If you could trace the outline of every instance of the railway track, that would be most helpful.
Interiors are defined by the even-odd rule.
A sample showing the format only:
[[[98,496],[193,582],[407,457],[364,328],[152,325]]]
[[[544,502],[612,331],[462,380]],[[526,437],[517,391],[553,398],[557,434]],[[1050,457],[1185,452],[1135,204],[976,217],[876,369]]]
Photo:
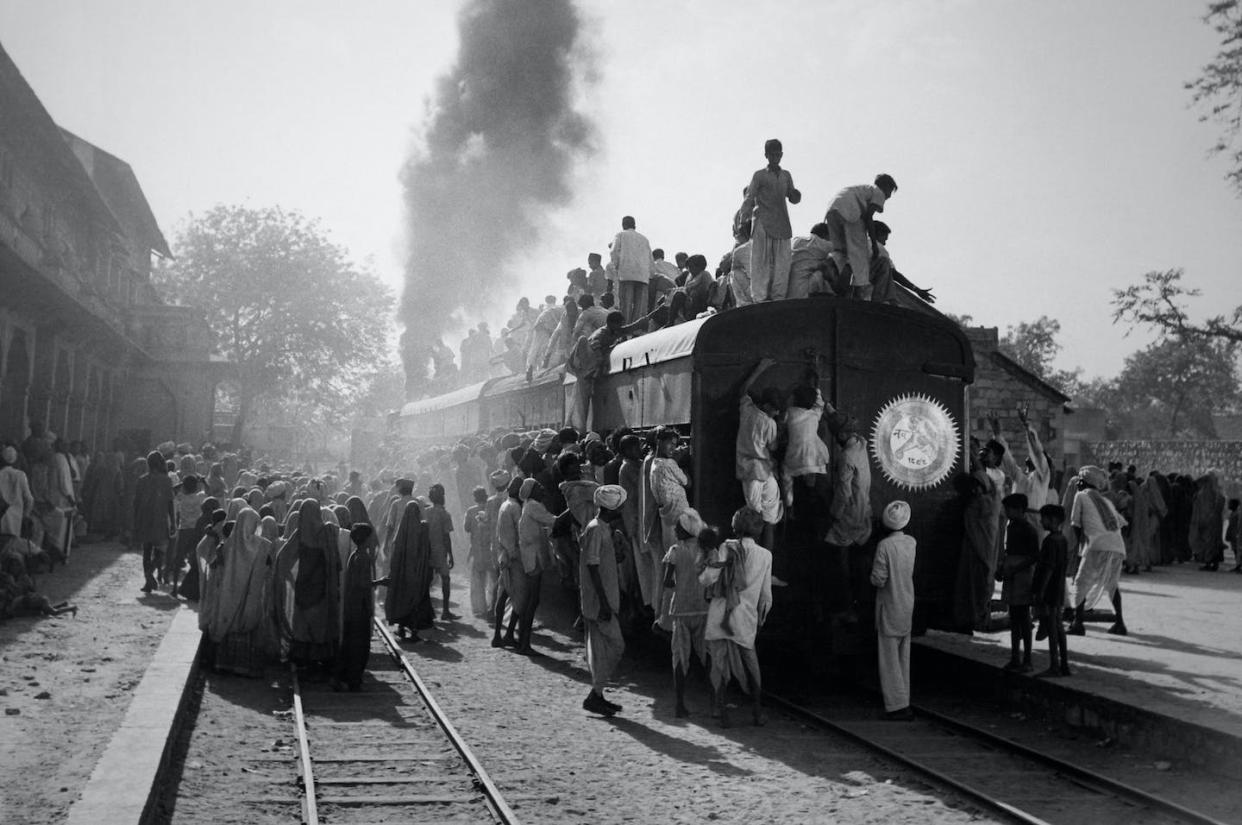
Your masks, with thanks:
[[[1226,825],[1223,821],[1010,740],[938,712],[912,705],[916,718],[908,722],[889,722],[878,717],[874,697],[834,696],[830,704],[821,700],[809,706],[769,692],[764,700],[810,726],[847,738],[911,769],[975,802],[988,812],[1020,825],[1053,825],[1059,823],[1103,825],[1163,825],[1167,824]]]
[[[427,823],[493,823],[513,825],[519,822],[487,773],[432,696],[386,627],[375,621],[368,672],[376,683],[360,693],[334,692],[325,684],[305,684],[291,667],[293,706],[303,824],[357,825],[382,822]]]

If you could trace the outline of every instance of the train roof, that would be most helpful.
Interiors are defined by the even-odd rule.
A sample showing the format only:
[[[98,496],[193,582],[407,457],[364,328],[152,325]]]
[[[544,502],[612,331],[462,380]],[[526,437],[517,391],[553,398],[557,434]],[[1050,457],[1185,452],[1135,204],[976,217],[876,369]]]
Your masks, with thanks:
[[[696,319],[629,339],[615,346],[611,353],[610,372],[614,373],[688,357],[693,353],[695,343],[704,324],[710,321],[710,317]]]
[[[531,381],[527,381],[525,373],[517,373],[493,379],[487,382],[479,396],[483,397],[490,397],[504,394],[526,388],[533,388],[555,383],[561,383],[563,367],[555,369],[542,372],[534,375]]]
[[[404,417],[422,414],[452,407],[477,400],[489,382],[485,381],[466,386],[441,395],[424,398],[408,402],[401,408],[400,415]]]

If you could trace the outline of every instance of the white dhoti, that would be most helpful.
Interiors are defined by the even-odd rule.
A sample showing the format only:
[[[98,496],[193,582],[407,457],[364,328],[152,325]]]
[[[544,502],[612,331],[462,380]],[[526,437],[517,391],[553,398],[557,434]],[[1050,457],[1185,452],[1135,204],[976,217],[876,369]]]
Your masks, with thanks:
[[[1111,596],[1118,586],[1121,572],[1126,558],[1124,552],[1092,549],[1089,545],[1084,553],[1074,580],[1075,598],[1087,609],[1091,609],[1102,596]]]
[[[599,691],[606,687],[617,667],[623,654],[625,645],[617,618],[614,614],[607,622],[589,619],[584,619],[587,664],[591,675],[592,687]]]

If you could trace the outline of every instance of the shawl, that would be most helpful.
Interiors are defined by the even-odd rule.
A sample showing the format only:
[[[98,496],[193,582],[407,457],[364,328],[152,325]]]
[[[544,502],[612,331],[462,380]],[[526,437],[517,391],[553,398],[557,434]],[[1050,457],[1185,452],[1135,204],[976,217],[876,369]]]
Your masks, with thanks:
[[[1085,488],[1088,498],[1099,513],[1104,528],[1110,532],[1117,532],[1120,528],[1116,511],[1109,501],[1097,490],[1093,488]]]
[[[430,598],[431,571],[430,562],[430,545],[426,523],[422,519],[421,505],[412,499],[405,507],[392,546],[390,581],[385,602],[386,617],[390,624],[400,624],[418,629],[430,626],[433,613]]]
[[[345,530],[352,526],[352,516],[349,509],[343,503],[337,505],[332,508],[337,524]]]
[[[347,500],[345,505],[350,516],[350,525],[364,523],[371,524],[368,510],[360,497],[356,496],[352,496]]]
[[[209,636],[219,644],[231,633],[247,633],[257,628],[262,617],[262,583],[265,572],[266,542],[258,533],[260,519],[257,512],[246,506],[238,514],[234,529],[219,549],[220,566],[211,568],[208,579],[215,581],[218,601],[209,629]]]

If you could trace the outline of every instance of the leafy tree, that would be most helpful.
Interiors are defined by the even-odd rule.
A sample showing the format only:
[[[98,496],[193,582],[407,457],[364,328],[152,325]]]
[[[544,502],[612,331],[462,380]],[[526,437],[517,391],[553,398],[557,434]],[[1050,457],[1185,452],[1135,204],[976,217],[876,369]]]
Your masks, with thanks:
[[[1111,393],[1103,400],[1124,412],[1129,420],[1126,429],[1131,436],[1148,436],[1217,438],[1211,415],[1236,403],[1239,396],[1237,377],[1235,373],[1237,343],[1220,339],[1167,337],[1128,357]]]
[[[1228,155],[1231,167],[1225,178],[1242,194],[1242,7],[1237,0],[1212,0],[1203,19],[1222,37],[1221,48],[1210,63],[1204,66],[1199,77],[1185,84],[1192,95],[1193,103],[1201,108],[1200,121],[1215,120],[1223,126],[1223,135],[1212,149],[1213,153]]]
[[[1056,339],[1061,329],[1060,322],[1045,315],[1032,322],[1021,322],[1015,326],[1008,327],[1006,333],[999,341],[999,349],[1025,368],[1049,383],[1072,395],[1068,390],[1079,383],[1081,369],[1065,371],[1054,369],[1051,363],[1063,347]]]
[[[1114,322],[1124,322],[1134,325],[1144,325],[1152,327],[1162,335],[1173,335],[1185,339],[1218,339],[1235,343],[1242,342],[1242,306],[1235,308],[1231,316],[1218,315],[1197,323],[1190,321],[1183,299],[1200,296],[1200,291],[1182,286],[1183,269],[1177,268],[1161,272],[1155,271],[1146,273],[1143,283],[1134,285],[1122,290],[1115,290],[1112,302]]]
[[[1000,348],[1008,355],[1025,368],[1038,375],[1043,376],[1050,370],[1051,362],[1060,350],[1062,346],[1055,340],[1061,329],[1060,322],[1045,315],[1033,322],[1021,322],[1015,326],[1009,326],[1005,334],[999,341]]]
[[[339,420],[361,389],[369,372],[386,358],[394,297],[375,275],[354,265],[343,248],[332,243],[317,222],[283,209],[221,205],[200,216],[192,216],[175,238],[176,258],[156,272],[156,279],[173,299],[202,308],[207,313],[215,353],[236,364],[236,395],[239,412],[233,431],[233,443],[240,443],[243,426],[257,409],[280,408],[297,415]]]

